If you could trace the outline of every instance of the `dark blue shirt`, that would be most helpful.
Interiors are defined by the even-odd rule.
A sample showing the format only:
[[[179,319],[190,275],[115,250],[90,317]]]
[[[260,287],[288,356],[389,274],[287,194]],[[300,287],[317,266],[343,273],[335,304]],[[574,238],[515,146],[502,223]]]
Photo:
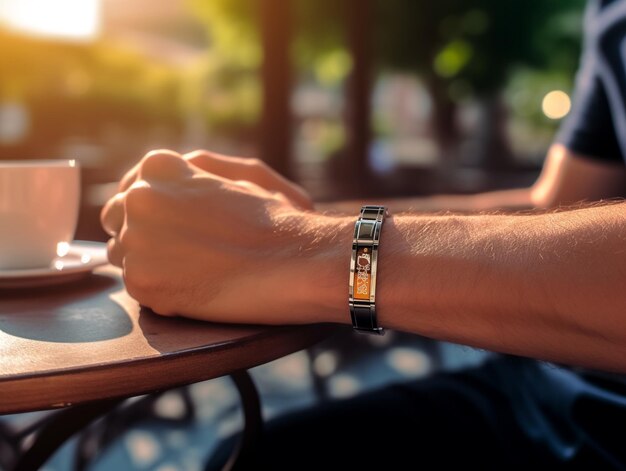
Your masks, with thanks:
[[[622,0],[591,0],[588,6],[585,17],[585,42],[579,71],[577,75],[572,110],[560,130],[556,140],[576,152],[600,160],[614,162],[623,162],[626,155],[626,3]]]

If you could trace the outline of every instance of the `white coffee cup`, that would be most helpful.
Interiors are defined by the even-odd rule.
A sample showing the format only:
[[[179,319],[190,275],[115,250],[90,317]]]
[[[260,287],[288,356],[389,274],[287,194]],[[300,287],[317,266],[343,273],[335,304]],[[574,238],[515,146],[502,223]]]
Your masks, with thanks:
[[[66,251],[73,238],[77,222],[80,196],[80,170],[75,160],[39,160],[35,161],[0,161],[0,270],[39,268],[48,267],[60,251]]]

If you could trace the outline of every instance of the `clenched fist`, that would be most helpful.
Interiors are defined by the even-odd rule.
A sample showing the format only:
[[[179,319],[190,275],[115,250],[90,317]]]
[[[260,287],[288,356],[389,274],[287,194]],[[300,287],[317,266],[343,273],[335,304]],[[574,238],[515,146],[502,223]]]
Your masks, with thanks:
[[[348,266],[350,254],[350,223],[346,219],[325,217],[311,212],[312,204],[305,192],[255,160],[227,158],[204,152],[198,152],[184,156],[168,151],[156,151],[148,154],[122,181],[119,193],[106,204],[101,215],[103,227],[112,237],[108,244],[110,262],[122,268],[128,292],[143,305],[162,315],[181,315],[210,321],[278,324],[329,321],[324,315],[326,301],[317,300],[311,281],[311,273],[323,276],[329,248],[346,254],[340,272],[343,276]],[[346,240],[339,246],[331,244],[339,234]]]

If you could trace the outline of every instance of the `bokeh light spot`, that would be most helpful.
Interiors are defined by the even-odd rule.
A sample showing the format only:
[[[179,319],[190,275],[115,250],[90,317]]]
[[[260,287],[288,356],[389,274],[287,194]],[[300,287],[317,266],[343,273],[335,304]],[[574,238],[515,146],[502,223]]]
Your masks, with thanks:
[[[124,441],[129,454],[134,465],[140,468],[145,468],[155,463],[161,455],[162,449],[156,437],[152,433],[141,431],[135,431],[128,434]]]
[[[571,101],[569,96],[565,92],[558,90],[554,90],[545,95],[542,102],[542,111],[549,119],[560,119],[567,115],[571,108]]]
[[[317,374],[323,377],[329,376],[335,372],[337,367],[338,362],[338,358],[336,353],[332,351],[325,351],[317,356],[314,361],[313,366],[314,369]]]
[[[387,352],[386,359],[390,366],[403,375],[409,377],[417,377],[422,376],[429,372],[431,366],[429,358],[424,352],[412,348],[400,347],[396,347]]]
[[[347,398],[356,395],[360,391],[361,387],[360,383],[356,377],[345,373],[341,373],[330,378],[329,383],[329,387],[331,396],[337,398]]]

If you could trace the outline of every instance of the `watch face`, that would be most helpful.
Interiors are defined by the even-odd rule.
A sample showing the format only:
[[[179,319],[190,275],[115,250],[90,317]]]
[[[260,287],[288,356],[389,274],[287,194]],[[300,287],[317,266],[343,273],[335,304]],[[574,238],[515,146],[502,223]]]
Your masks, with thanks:
[[[371,272],[371,252],[369,248],[365,247],[357,249],[356,264],[354,277],[354,299],[369,300],[370,294]]]

